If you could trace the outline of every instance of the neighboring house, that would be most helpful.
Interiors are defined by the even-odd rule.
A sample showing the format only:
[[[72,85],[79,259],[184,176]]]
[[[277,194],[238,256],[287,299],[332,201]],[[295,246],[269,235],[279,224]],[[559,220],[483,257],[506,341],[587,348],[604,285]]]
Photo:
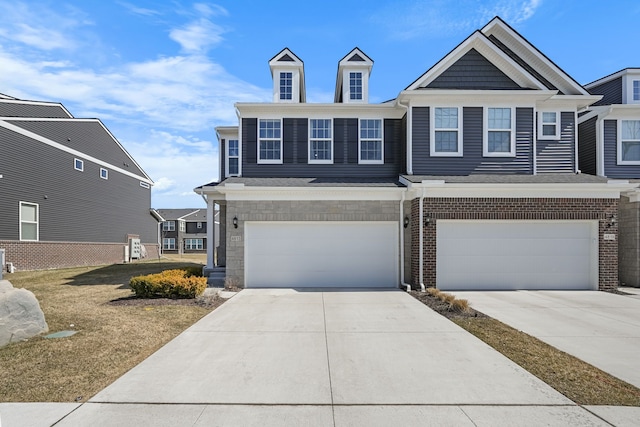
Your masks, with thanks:
[[[221,232],[218,265],[226,265],[226,276],[244,287],[387,287],[391,286],[436,287],[443,289],[613,289],[618,285],[616,219],[620,192],[630,184],[577,173],[577,113],[600,99],[586,90],[498,17],[471,35],[394,98],[381,104],[369,103],[369,79],[374,61],[357,47],[339,61],[334,104],[306,103],[304,63],[287,48],[270,60],[274,97],[272,103],[237,103],[238,127],[218,127],[221,180],[194,189],[207,198],[209,209],[219,203]],[[207,268],[214,268],[213,254],[208,252]]]
[[[202,253],[207,253],[207,222],[206,209],[158,209],[157,212],[163,218],[160,227],[160,237],[162,244],[162,253],[168,253],[179,254]]]
[[[157,222],[150,212],[152,181],[99,119],[76,119],[59,103],[20,100],[0,94],[0,225],[0,247],[6,251],[6,262],[18,271],[116,263],[158,254]]]
[[[584,87],[592,94],[602,95],[602,99],[594,104],[590,109],[579,116],[579,167],[583,172],[606,177],[628,179],[636,183],[640,182],[640,68],[627,68],[588,84]],[[636,190],[622,194],[619,209],[620,214],[619,223],[620,234],[619,245],[619,278],[621,283],[630,286],[640,286],[640,193]]]

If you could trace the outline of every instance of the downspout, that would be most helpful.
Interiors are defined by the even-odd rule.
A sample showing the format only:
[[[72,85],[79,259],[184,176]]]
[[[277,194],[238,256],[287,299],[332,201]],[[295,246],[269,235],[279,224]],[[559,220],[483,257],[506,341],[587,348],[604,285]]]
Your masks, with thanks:
[[[406,110],[407,119],[406,140],[406,169],[407,175],[413,175],[412,166],[412,124],[411,126],[412,116],[411,110],[410,101],[405,105],[398,101],[397,104]]]
[[[404,271],[405,256],[404,243],[404,205],[406,190],[402,192],[400,204],[400,219],[399,223],[400,237],[400,257],[399,261],[400,275],[400,286],[405,286],[407,292],[411,291],[411,285],[406,283],[405,284]]]
[[[424,202],[426,188],[422,187],[422,194],[419,200],[420,205],[419,208],[419,281],[421,292],[425,292],[424,277],[424,271],[423,273],[424,264],[423,257],[424,249],[423,245],[424,241],[423,232],[424,234],[424,222],[423,218],[424,212],[423,202]]]

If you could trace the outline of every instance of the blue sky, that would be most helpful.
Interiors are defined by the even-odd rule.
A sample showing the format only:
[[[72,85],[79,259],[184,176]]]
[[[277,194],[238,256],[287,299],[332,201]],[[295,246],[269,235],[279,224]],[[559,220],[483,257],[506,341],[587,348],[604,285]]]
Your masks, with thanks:
[[[356,45],[375,61],[370,83],[370,102],[380,102],[392,98],[479,27],[498,14],[576,80],[584,84],[621,69],[640,66],[637,43],[640,38],[640,3],[635,0],[610,1],[592,0],[484,0],[380,1],[350,0],[315,2],[291,1],[266,2],[252,1],[189,2],[175,0],[121,1],[52,0],[0,1],[0,92],[19,98],[61,102],[77,117],[99,117],[155,181],[151,204],[157,208],[204,207],[202,199],[191,191],[194,187],[218,179],[216,126],[237,124],[233,102],[269,102],[272,85],[267,61],[286,46],[304,60],[308,102],[332,102],[338,61]]]

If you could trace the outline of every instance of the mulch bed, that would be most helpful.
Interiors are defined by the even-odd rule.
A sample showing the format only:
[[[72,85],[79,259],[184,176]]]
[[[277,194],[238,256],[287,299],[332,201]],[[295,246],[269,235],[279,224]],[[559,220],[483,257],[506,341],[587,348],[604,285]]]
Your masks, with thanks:
[[[484,314],[470,307],[465,311],[456,311],[452,310],[449,304],[425,292],[411,291],[408,293],[430,308],[448,319],[461,318],[484,318],[489,317]]]
[[[106,303],[115,306],[135,306],[139,307],[156,306],[176,305],[185,306],[197,306],[212,309],[216,308],[226,301],[225,300],[216,296],[203,296],[192,299],[184,298],[180,299],[164,298],[140,298],[134,295],[131,296],[115,299]]]

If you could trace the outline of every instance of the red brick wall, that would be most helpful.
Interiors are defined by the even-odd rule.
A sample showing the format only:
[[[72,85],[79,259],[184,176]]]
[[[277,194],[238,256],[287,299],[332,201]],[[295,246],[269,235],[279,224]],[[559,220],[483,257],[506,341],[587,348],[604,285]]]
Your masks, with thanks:
[[[18,271],[29,270],[40,270],[81,266],[104,265],[118,263],[122,263],[124,259],[124,249],[125,243],[93,243],[71,242],[32,242],[10,241],[0,241],[0,248],[5,248],[5,259],[7,263],[12,263]],[[143,244],[147,252],[147,259],[158,258],[158,244]]]
[[[424,198],[424,215],[431,218],[431,223],[423,228],[423,276],[425,287],[436,287],[436,223],[440,219],[475,220],[599,220],[599,290],[608,290],[618,288],[618,222],[609,227],[610,217],[618,213],[618,199],[535,198]],[[414,255],[411,260],[412,286],[419,287],[419,198],[412,200],[412,247]],[[604,233],[616,235],[616,240],[604,240]]]

